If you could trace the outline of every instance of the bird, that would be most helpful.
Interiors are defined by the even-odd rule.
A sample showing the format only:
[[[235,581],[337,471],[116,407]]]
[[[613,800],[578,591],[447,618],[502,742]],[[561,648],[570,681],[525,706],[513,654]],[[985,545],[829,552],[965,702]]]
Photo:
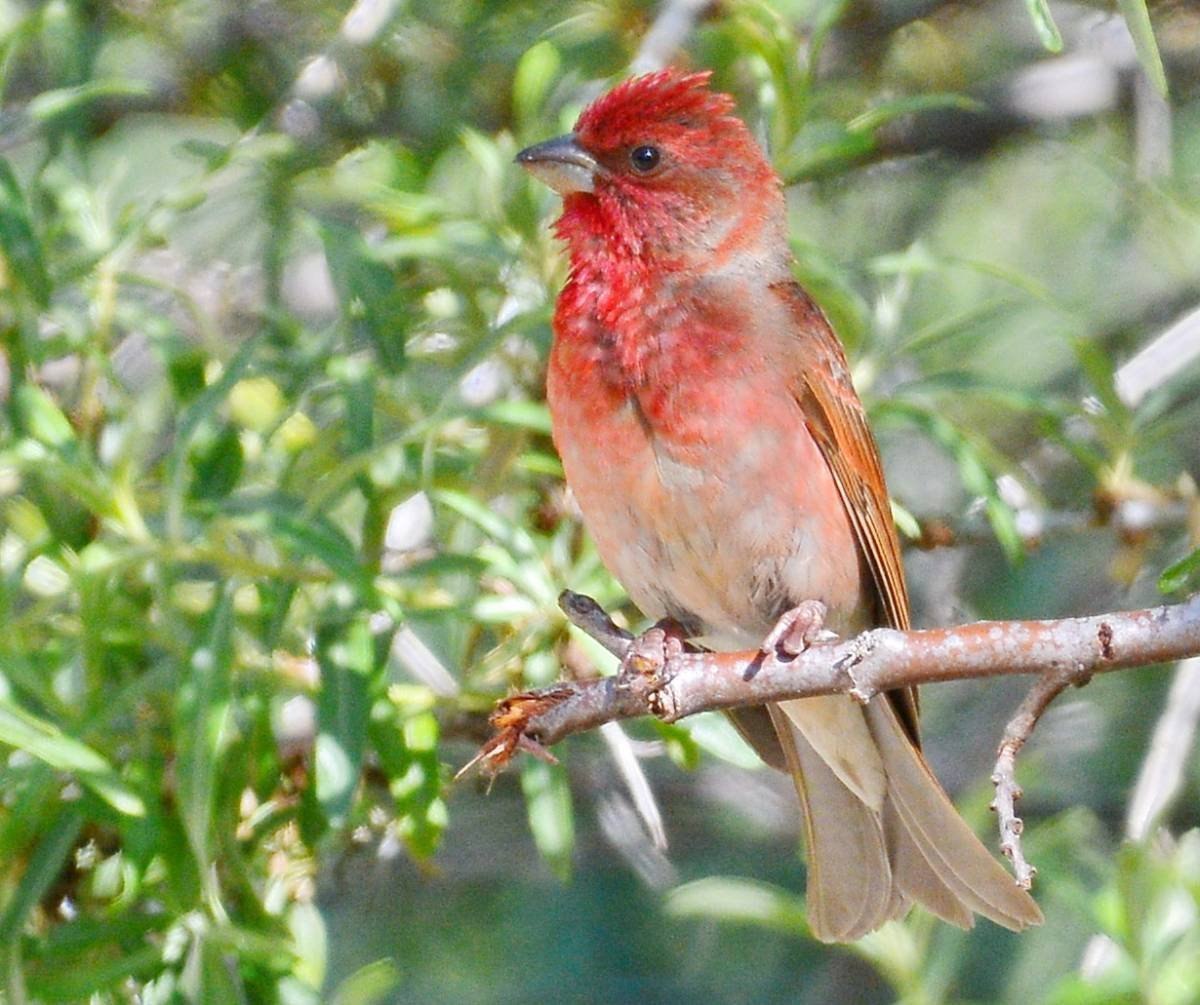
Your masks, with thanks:
[[[584,108],[571,133],[522,149],[515,161],[563,197],[554,232],[566,247],[570,271],[555,305],[545,387],[554,443],[586,527],[607,567],[646,617],[675,625],[680,636],[719,651],[781,644],[800,649],[817,622],[843,636],[880,625],[910,628],[909,597],[880,456],[840,342],[822,311],[793,276],[783,184],[727,95],[710,88],[710,72],[668,68],[623,81]],[[977,914],[1017,932],[1044,919],[1035,901],[986,849],[955,809],[921,754],[915,689],[899,689],[862,704],[842,694],[735,710],[733,723],[765,762],[792,775],[798,793],[807,863],[806,911],[812,935],[826,942],[854,941],[919,904],[951,924],[970,929]]]

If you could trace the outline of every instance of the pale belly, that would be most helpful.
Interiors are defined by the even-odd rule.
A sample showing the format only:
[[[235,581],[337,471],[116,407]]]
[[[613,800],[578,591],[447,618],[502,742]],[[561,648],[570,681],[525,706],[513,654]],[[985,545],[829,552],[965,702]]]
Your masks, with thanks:
[[[677,618],[694,637],[704,637],[723,648],[756,645],[783,611],[806,599],[821,599],[829,608],[831,629],[853,631],[864,623],[864,574],[853,534],[829,471],[790,396],[771,403],[748,388],[725,387],[719,399],[696,394],[693,409],[684,400],[659,427],[636,402],[577,393],[565,395],[551,378],[549,392],[556,441],[567,476],[603,561],[646,616]]]

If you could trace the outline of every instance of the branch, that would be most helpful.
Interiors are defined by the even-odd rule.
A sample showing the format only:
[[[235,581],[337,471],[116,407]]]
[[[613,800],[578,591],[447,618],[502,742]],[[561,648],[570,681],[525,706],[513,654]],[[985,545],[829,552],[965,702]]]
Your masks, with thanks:
[[[753,651],[721,653],[666,646],[662,660],[646,659],[640,645],[630,654],[635,638],[612,622],[594,600],[568,591],[559,602],[570,620],[624,662],[618,675],[583,681],[567,681],[502,700],[490,718],[496,734],[460,772],[460,776],[477,767],[491,775],[505,767],[519,749],[553,761],[547,747],[571,734],[594,729],[607,722],[648,715],[670,722],[703,711],[728,709],[834,693],[846,693],[864,704],[879,693],[898,688],[952,680],[1028,674],[1040,675],[1005,733],[995,771],[1002,848],[1012,860],[1020,882],[1027,887],[1034,873],[1019,851],[1021,823],[1013,808],[1020,791],[1015,781],[1014,760],[1050,701],[1069,686],[1085,684],[1093,674],[1200,656],[1200,593],[1178,604],[1099,616],[1046,621],[979,622],[954,628],[907,631],[879,628],[850,639],[817,642],[795,657]]]
[[[877,628],[851,639],[817,643],[791,659],[751,651],[727,653],[687,651],[673,657],[648,681],[645,674],[630,674],[552,686],[557,699],[526,722],[526,732],[544,745],[554,744],[569,734],[592,729],[602,722],[651,714],[669,722],[700,712],[834,693],[847,693],[864,702],[884,690],[942,681],[1025,674],[1060,673],[1069,668],[1076,683],[1084,683],[1092,674],[1175,660],[1200,654],[1200,594],[1182,603],[1136,611],[1053,621],[980,622],[953,628],[903,632]],[[633,638],[611,623],[592,600],[567,591],[559,601],[569,618],[618,657],[624,656]]]

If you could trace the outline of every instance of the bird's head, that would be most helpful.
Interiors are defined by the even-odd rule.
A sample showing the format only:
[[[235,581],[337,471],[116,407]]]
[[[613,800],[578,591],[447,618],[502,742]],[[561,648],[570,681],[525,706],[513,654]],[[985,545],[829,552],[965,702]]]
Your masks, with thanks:
[[[517,157],[517,162],[564,197],[564,212],[557,228],[574,255],[634,256],[650,263],[679,266],[714,261],[748,243],[765,241],[786,247],[783,231],[783,206],[779,180],[745,125],[734,114],[733,98],[708,89],[709,72],[689,73],[668,69],[627,80],[589,105],[580,116],[572,133],[525,149]]]

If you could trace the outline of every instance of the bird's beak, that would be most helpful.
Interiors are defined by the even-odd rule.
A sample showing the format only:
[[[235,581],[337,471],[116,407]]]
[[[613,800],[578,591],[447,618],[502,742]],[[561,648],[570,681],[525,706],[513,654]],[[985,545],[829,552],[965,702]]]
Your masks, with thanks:
[[[515,161],[545,184],[561,195],[579,192],[593,192],[595,176],[601,169],[597,161],[580,146],[574,134],[569,134],[528,147],[517,154]]]

